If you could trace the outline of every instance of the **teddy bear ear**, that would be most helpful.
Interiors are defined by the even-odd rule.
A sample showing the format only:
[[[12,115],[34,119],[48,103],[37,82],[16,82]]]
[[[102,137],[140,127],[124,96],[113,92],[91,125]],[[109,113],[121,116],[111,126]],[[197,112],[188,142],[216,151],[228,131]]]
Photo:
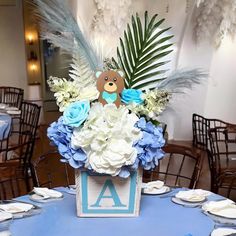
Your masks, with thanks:
[[[117,73],[122,77],[124,77],[125,74],[124,73],[122,70],[117,70]]]
[[[102,71],[96,71],[95,76],[98,80],[99,77],[102,73]]]

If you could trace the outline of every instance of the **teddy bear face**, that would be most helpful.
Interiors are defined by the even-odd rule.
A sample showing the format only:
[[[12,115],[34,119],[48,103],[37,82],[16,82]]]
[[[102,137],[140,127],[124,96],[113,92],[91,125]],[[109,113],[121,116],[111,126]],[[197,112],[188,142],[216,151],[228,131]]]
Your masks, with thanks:
[[[101,92],[105,91],[111,93],[121,93],[124,88],[124,80],[118,70],[118,72],[112,70],[108,70],[110,71],[100,72],[97,78],[97,88],[99,92]]]

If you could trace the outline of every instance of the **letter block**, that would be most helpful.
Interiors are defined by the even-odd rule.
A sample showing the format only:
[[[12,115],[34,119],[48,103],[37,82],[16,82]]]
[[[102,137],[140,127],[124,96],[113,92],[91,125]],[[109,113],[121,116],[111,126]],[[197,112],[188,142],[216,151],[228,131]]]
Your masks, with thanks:
[[[77,206],[77,215],[80,217],[134,217],[139,215],[140,200],[141,196],[142,174],[142,170],[131,172],[131,176],[126,179],[118,177],[114,177],[107,175],[90,174],[87,170],[76,170],[76,188],[77,192],[76,196]]]

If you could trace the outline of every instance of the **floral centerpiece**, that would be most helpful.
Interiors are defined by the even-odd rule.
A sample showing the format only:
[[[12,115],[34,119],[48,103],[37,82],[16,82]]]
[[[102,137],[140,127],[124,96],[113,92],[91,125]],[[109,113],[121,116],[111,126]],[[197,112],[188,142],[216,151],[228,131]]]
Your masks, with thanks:
[[[131,23],[124,32],[124,38],[120,40],[120,45],[117,49],[117,57],[103,58],[99,57],[80,28],[63,0],[53,0],[49,3],[44,0],[35,0],[40,21],[42,37],[72,55],[73,59],[69,73],[70,79],[50,77],[47,84],[54,93],[59,110],[63,113],[59,119],[51,124],[48,130],[48,137],[57,148],[61,156],[61,161],[68,163],[76,170],[77,190],[77,200],[78,216],[95,216],[103,214],[107,216],[128,216],[138,215],[141,187],[141,174],[140,169],[150,170],[156,167],[160,159],[164,157],[163,147],[165,143],[162,129],[159,125],[158,116],[163,112],[169,101],[173,92],[178,90],[182,87],[191,87],[192,83],[200,83],[198,79],[205,74],[197,71],[179,72],[166,78],[165,74],[166,70],[159,69],[170,61],[162,59],[172,52],[172,44],[168,41],[174,36],[168,33],[171,28],[159,28],[165,19],[158,20],[156,15],[150,18],[146,11],[142,20],[138,15],[132,17]],[[106,195],[108,191],[111,195]]]

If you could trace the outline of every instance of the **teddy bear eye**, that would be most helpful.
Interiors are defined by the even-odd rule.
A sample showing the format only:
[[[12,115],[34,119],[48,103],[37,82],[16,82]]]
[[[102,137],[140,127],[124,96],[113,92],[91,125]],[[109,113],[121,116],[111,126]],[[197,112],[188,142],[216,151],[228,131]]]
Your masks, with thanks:
[[[114,83],[116,80],[117,82],[117,78],[113,78]]]
[[[105,77],[105,81],[109,80],[108,79],[108,77]]]

